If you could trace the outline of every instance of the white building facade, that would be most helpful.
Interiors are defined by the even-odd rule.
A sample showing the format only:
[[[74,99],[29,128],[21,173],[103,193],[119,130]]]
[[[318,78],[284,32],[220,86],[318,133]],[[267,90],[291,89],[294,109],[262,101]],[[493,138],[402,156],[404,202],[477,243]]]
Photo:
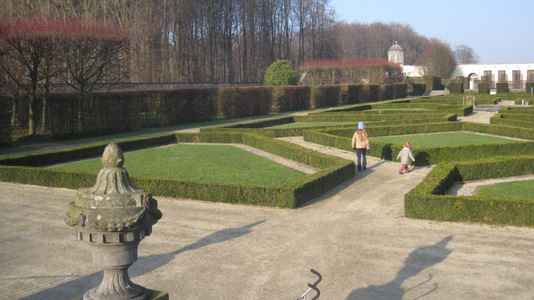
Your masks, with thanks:
[[[448,79],[455,79],[458,77],[463,77],[467,79],[468,85],[463,88],[468,89],[478,89],[478,82],[491,82],[490,89],[495,89],[497,83],[508,83],[509,89],[514,90],[524,90],[526,86],[526,82],[534,82],[534,63],[514,63],[512,64],[498,63],[496,64],[458,64],[455,68]],[[404,49],[396,43],[388,50],[388,61],[402,65],[404,76],[415,77],[422,77],[424,73],[421,66],[411,65],[404,65]]]
[[[534,82],[534,63],[524,63],[506,64],[502,63],[500,64],[461,64],[456,66],[450,77],[452,79],[461,76],[468,79],[469,85],[464,88],[469,89],[477,89],[477,83],[481,81],[486,81],[491,82],[490,88],[495,89],[497,83],[508,83],[509,89],[520,90],[526,87],[525,82]]]

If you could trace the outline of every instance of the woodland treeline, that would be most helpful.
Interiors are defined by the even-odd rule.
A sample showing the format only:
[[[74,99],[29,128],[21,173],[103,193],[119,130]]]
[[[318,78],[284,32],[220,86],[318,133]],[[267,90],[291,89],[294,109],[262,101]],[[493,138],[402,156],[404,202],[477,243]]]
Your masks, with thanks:
[[[454,55],[449,46],[436,39],[430,39],[416,33],[410,26],[396,23],[385,24],[381,23],[366,24],[338,22],[328,0],[154,0],[148,1],[116,0],[4,0],[0,14],[1,19],[25,18],[36,15],[63,20],[82,17],[114,23],[129,32],[129,65],[127,82],[221,82],[225,83],[262,82],[265,70],[277,59],[288,59],[296,66],[308,61],[329,60],[363,60],[386,58],[389,47],[398,41],[406,51],[406,64],[415,64],[425,51],[436,45],[442,46],[454,60]]]

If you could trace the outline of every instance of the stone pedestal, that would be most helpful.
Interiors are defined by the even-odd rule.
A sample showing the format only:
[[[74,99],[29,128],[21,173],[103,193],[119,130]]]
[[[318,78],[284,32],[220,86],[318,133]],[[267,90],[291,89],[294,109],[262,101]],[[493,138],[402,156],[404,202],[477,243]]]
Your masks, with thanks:
[[[146,289],[147,300],[169,300],[169,293],[159,291],[155,290]],[[72,300],[83,300],[83,297],[77,297],[79,298],[75,298]]]
[[[140,242],[146,235],[147,229],[140,229],[127,232],[112,232],[104,233],[96,231],[86,231],[82,226],[77,229],[77,238],[89,244],[92,253],[93,263],[101,267],[104,272],[104,277],[100,286],[93,288],[84,295],[83,300],[110,299],[131,299],[142,300],[147,299],[145,288],[134,284],[130,279],[128,273],[128,268],[137,260],[138,246]]]
[[[157,201],[149,194],[131,184],[128,174],[122,167],[124,160],[122,152],[116,144],[111,144],[107,146],[102,159],[104,167],[99,173],[94,187],[86,190],[80,189],[75,201],[70,204],[66,219],[67,224],[76,228],[77,238],[90,246],[93,258],[93,263],[101,267],[104,271],[104,277],[101,284],[85,293],[83,300],[106,300],[133,299],[137,300],[154,299],[165,299],[165,293],[148,290],[132,282],[128,274],[128,269],[137,259],[138,245],[145,237],[151,234],[152,227],[162,215],[157,208]]]

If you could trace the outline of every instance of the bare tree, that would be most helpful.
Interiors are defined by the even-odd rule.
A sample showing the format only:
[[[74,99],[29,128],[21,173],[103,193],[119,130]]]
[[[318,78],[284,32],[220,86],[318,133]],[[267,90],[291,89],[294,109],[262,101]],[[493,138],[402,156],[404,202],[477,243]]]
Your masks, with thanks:
[[[288,59],[294,62],[315,58],[327,58],[335,54],[337,48],[331,28],[334,22],[328,0],[170,0],[133,1],[117,0],[86,0],[80,1],[58,0],[4,0],[6,9],[0,12],[0,17],[5,18],[10,16],[15,18],[34,15],[52,17],[65,21],[75,18],[85,18],[97,21],[111,22],[124,29],[128,28],[131,33],[129,41],[130,80],[134,82],[198,81],[262,81],[264,73],[268,66],[278,59]]]
[[[59,23],[50,19],[46,19],[39,17],[32,17],[34,18],[5,21],[0,24],[1,30],[4,34],[0,43],[6,51],[5,59],[0,60],[0,66],[8,77],[11,82],[27,95],[29,101],[28,110],[28,134],[33,136],[36,132],[37,120],[35,113],[35,106],[38,98],[42,98],[46,99],[51,77],[56,75],[54,68],[56,56],[54,54],[57,48],[57,41],[59,30]],[[24,74],[21,77],[21,68]],[[19,64],[14,67],[13,63]]]
[[[335,44],[338,50],[334,52],[333,58],[344,60],[367,60],[372,59],[387,58],[387,51],[397,40],[400,43],[406,52],[405,59],[405,64],[414,64],[416,60],[424,51],[428,47],[429,43],[428,39],[416,33],[410,26],[397,23],[384,24],[382,23],[375,23],[367,24],[338,22],[333,27],[332,34],[335,38]]]
[[[85,93],[93,89],[96,83],[103,82],[120,82],[125,77],[121,71],[128,39],[128,33],[117,26],[101,22],[98,23],[88,19],[80,19],[64,23],[64,30],[61,37],[60,44],[59,53],[67,71],[63,74],[65,83],[66,83],[81,93]]]
[[[478,56],[472,48],[466,45],[461,44],[456,46],[455,51],[456,58],[459,64],[469,64],[478,63],[478,60],[479,62]]]
[[[456,64],[456,60],[452,51],[448,45],[436,39],[432,39],[429,47],[423,53],[418,59],[416,63],[422,66],[425,75],[438,76],[443,78],[448,77],[453,70]]]
[[[79,123],[79,131],[81,128],[82,103],[85,99],[87,92],[91,91],[97,83],[106,82],[121,82],[126,76],[122,71],[125,58],[127,57],[126,53],[128,38],[128,33],[120,28],[119,26],[102,22],[95,22],[89,19],[78,19],[63,23],[64,26],[60,41],[59,53],[65,66],[65,71],[63,75],[64,82],[76,90],[80,93],[78,109]]]

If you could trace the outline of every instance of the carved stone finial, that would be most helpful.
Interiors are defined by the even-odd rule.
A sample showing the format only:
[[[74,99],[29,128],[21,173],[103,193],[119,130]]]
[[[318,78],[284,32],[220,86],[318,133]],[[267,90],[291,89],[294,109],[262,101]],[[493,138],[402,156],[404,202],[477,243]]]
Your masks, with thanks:
[[[119,147],[119,146],[113,143],[107,146],[104,151],[102,158],[103,166],[106,168],[118,167],[122,167],[124,162],[124,156],[122,151]]]
[[[98,194],[121,194],[136,193],[143,190],[134,186],[131,182],[127,171],[122,167],[124,163],[124,156],[122,151],[118,145],[111,143],[105,149],[102,157],[102,161],[104,168],[99,173],[95,185],[87,191],[87,193]]]
[[[84,295],[84,300],[103,299],[115,300],[122,299],[147,299],[146,289],[131,282],[127,271],[128,267],[137,260],[137,251],[140,241],[151,234],[152,226],[163,216],[157,206],[157,202],[150,194],[132,184],[126,170],[122,167],[124,163],[124,154],[117,144],[110,144],[105,148],[102,158],[104,168],[99,171],[95,184],[91,189],[79,189],[75,201],[69,204],[69,209],[65,220],[67,224],[76,228],[78,239],[90,244],[93,255],[93,262],[104,269],[104,278],[101,284]]]
[[[143,190],[134,186],[131,182],[128,173],[122,166],[124,162],[124,157],[121,149],[115,144],[110,144],[105,149],[102,159],[104,168],[100,170],[94,186],[86,190],[82,189],[78,190],[78,194],[75,201],[69,205],[69,211],[66,218],[66,223],[71,226],[85,226],[94,229],[112,231],[122,231],[140,225],[150,226],[156,223],[161,217],[161,213],[157,208],[157,201],[152,198],[151,194],[147,193]],[[145,214],[149,214],[151,218],[144,217]]]

